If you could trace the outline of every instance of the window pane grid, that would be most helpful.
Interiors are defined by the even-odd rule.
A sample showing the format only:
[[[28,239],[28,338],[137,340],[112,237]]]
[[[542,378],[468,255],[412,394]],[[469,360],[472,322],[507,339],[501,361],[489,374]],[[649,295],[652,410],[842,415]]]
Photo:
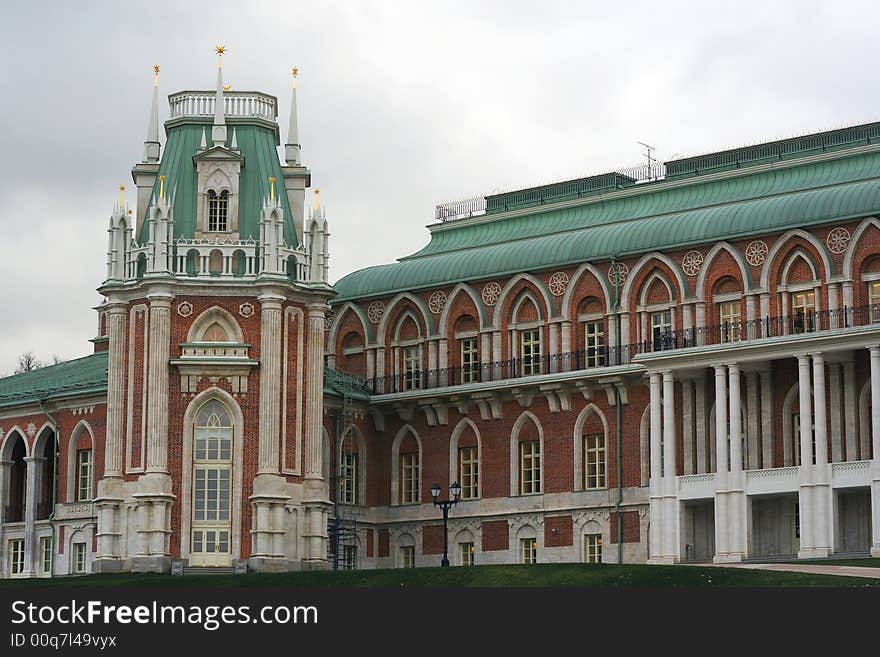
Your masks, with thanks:
[[[409,546],[400,546],[399,551],[400,567],[405,568],[415,568],[415,547],[411,545]]]
[[[792,307],[792,329],[793,333],[798,333],[811,332],[815,330],[815,291],[794,293],[791,295]]]
[[[92,450],[78,450],[77,455],[77,501],[83,501],[90,500],[92,496]]]
[[[476,382],[480,380],[480,369],[478,358],[477,338],[469,338],[461,341],[461,379],[462,383]]]
[[[870,308],[870,323],[876,323],[880,322],[880,281],[868,283],[868,296]]]
[[[719,303],[719,313],[721,328],[721,342],[731,342],[738,341],[740,337],[741,307],[739,301]]]
[[[462,488],[461,493],[461,499],[473,499],[479,497],[478,480],[479,474],[478,453],[478,449],[475,445],[470,447],[464,447],[459,449],[459,454],[460,472],[459,481]]]
[[[411,503],[418,502],[419,498],[419,466],[418,453],[406,453],[401,455],[402,503]]]
[[[520,549],[521,563],[530,564],[536,563],[537,553],[537,543],[535,538],[524,538],[520,540]]]
[[[520,443],[521,473],[521,494],[541,493],[541,454],[539,441],[530,441]]]
[[[43,574],[51,574],[53,545],[51,537],[41,537],[40,542],[41,570]]]
[[[601,534],[590,534],[584,536],[584,560],[588,563],[602,563],[602,538]]]
[[[655,351],[672,348],[671,333],[672,320],[671,310],[664,310],[666,311],[655,312],[651,316],[653,347]]]
[[[604,322],[601,321],[585,322],[586,367],[597,367],[604,366],[605,362],[605,335]]]
[[[342,504],[357,504],[357,454],[349,452],[343,454],[341,466],[340,492]]]
[[[22,573],[24,569],[24,539],[12,539],[8,542],[9,554],[10,574],[15,575]]]
[[[86,570],[86,543],[75,543],[73,547],[74,549],[74,569],[76,573],[84,573]]]
[[[522,374],[526,375],[541,374],[541,356],[540,333],[539,329],[522,330],[521,338]]]
[[[420,368],[421,362],[421,350],[420,345],[404,347],[404,390],[411,390],[421,388],[421,372]]]
[[[603,489],[607,487],[606,474],[606,462],[605,439],[604,434],[593,434],[584,436],[585,462],[585,489]]]
[[[472,566],[475,562],[474,558],[475,556],[475,547],[473,542],[463,542],[459,544],[459,552],[460,558],[459,563],[463,566]]]

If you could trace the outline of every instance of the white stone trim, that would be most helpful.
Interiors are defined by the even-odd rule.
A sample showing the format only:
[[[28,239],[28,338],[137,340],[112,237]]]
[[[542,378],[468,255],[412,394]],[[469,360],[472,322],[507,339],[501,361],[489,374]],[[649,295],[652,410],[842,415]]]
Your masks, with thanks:
[[[523,411],[516,420],[511,430],[510,439],[510,497],[522,497],[520,482],[521,468],[519,449],[519,435],[526,421],[531,420],[537,428],[541,453],[540,495],[544,494],[545,488],[546,452],[544,446],[544,434],[542,425],[537,417],[529,411]],[[537,494],[528,494],[529,497]]]
[[[282,355],[282,378],[284,385],[282,396],[281,431],[281,474],[301,475],[302,471],[303,451],[303,424],[304,418],[303,395],[304,381],[303,374],[306,355],[304,350],[305,324],[304,315],[301,309],[295,306],[288,306],[284,312],[283,342]],[[296,428],[294,436],[294,444],[295,460],[293,464],[287,463],[287,412],[291,385],[288,369],[290,341],[290,319],[294,319],[296,335],[296,372],[293,384],[295,388],[295,399],[294,403]]]
[[[458,453],[458,449],[459,439],[467,427],[470,427],[476,437],[477,445],[477,466],[478,470],[477,487],[477,498],[468,498],[471,499],[482,499],[483,468],[482,455],[482,441],[479,429],[475,423],[469,418],[465,417],[458,422],[452,431],[449,444],[449,482],[460,481],[460,475]]]

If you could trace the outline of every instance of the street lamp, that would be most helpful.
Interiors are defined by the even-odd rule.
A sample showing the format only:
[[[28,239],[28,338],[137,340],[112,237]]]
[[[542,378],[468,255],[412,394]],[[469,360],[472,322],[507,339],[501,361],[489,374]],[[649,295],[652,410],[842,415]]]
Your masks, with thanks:
[[[440,500],[441,489],[440,485],[435,483],[430,489],[434,505],[441,507],[443,514],[443,557],[441,561],[441,567],[449,567],[448,552],[447,553],[448,542],[448,512],[451,507],[458,503],[461,492],[461,485],[456,481],[450,487],[451,500]]]

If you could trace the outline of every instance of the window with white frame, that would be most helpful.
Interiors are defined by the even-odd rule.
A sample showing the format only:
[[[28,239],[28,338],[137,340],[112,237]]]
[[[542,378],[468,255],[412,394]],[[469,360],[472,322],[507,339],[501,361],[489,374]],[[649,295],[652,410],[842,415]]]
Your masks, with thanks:
[[[403,352],[404,380],[404,390],[412,390],[421,388],[421,345],[414,345],[412,346],[404,347]]]
[[[522,374],[526,375],[541,374],[541,354],[540,333],[540,329],[528,329],[520,331],[521,344]]]
[[[40,538],[40,553],[41,573],[47,575],[51,574],[52,567],[53,547],[52,536],[45,536]]]
[[[871,323],[876,323],[880,322],[880,281],[868,282],[868,299]]]
[[[815,330],[815,291],[806,291],[804,292],[796,292],[791,294],[792,320],[792,333],[798,333],[811,332]]]
[[[82,542],[73,544],[73,555],[74,573],[86,573],[86,543]]]
[[[399,567],[404,568],[415,568],[415,545],[405,545],[399,547]]]
[[[21,574],[24,570],[24,539],[10,539],[8,542],[9,558],[9,573],[12,575],[16,575]]]
[[[480,378],[480,367],[478,353],[478,342],[477,338],[468,338],[460,340],[461,356],[461,383],[479,382]]]
[[[605,438],[604,434],[589,434],[584,436],[584,459],[585,489],[603,489],[607,487],[606,470],[606,451]]]
[[[93,470],[92,455],[92,449],[77,450],[77,501],[87,501],[92,499],[92,474]]]
[[[586,534],[584,537],[584,561],[588,563],[602,563],[602,538],[601,534]]]
[[[792,434],[793,448],[794,464],[798,466],[801,465],[801,418],[799,413],[792,414]],[[815,422],[811,422],[811,433],[812,437],[811,441],[812,463],[815,464],[816,444]]]
[[[213,190],[208,191],[208,232],[226,232],[228,229],[228,192],[224,190],[219,195]]]
[[[671,310],[662,310],[651,314],[651,325],[653,350],[657,351],[672,348],[672,315]]]
[[[730,301],[718,303],[720,326],[720,340],[722,343],[739,341],[740,337],[741,309],[741,302],[738,300]]]
[[[605,366],[605,332],[604,321],[600,320],[584,322],[585,334],[586,368]]]
[[[400,454],[400,461],[401,465],[402,499],[402,503],[415,503],[419,501],[419,456],[418,452]]]
[[[357,482],[358,458],[356,453],[348,452],[344,452],[341,460],[340,485],[340,495],[342,504],[349,504],[353,505],[358,503],[357,496]]]
[[[476,499],[479,495],[479,490],[478,486],[479,476],[478,446],[459,447],[459,463],[460,473],[459,480],[461,487],[461,499]]]
[[[521,494],[532,494],[541,492],[541,452],[540,441],[525,441],[520,443],[520,466]]]
[[[526,564],[534,564],[537,560],[537,542],[535,538],[520,538],[520,562]]]
[[[473,542],[461,542],[459,545],[459,564],[463,566],[473,566],[475,563],[475,547]]]

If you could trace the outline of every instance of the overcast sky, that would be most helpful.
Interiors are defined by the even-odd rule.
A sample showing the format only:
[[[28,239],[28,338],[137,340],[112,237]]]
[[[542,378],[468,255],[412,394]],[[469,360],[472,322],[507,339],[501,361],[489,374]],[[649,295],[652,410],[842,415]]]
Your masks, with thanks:
[[[640,162],[640,140],[654,145],[661,160],[880,118],[880,85],[876,73],[880,43],[875,30],[880,14],[877,2],[811,1],[711,2],[416,2],[226,2],[3,2],[0,40],[0,145],[0,372],[12,373],[18,353],[31,349],[42,359],[90,354],[99,286],[106,271],[107,221],[120,184],[131,186],[130,167],[141,158],[149,110],[153,63],[162,65],[160,120],[167,118],[167,94],[183,89],[212,89],[215,81],[215,44],[225,44],[224,76],[233,89],[259,90],[279,96],[283,143],[286,138],[290,66],[299,66],[299,126],[304,158],[322,195],[331,228],[331,280],[368,265],[392,261],[425,245],[435,203],[598,172]]]

